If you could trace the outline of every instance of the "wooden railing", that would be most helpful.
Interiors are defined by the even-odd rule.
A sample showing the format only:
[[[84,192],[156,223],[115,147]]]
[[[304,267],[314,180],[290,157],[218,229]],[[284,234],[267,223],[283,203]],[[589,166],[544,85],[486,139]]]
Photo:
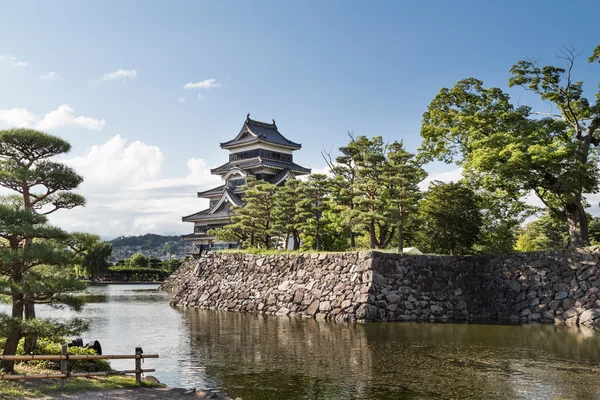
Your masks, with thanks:
[[[65,388],[67,379],[71,377],[85,377],[117,375],[135,374],[136,382],[141,382],[141,374],[148,372],[155,372],[155,369],[142,369],[141,366],[142,359],[149,358],[159,358],[158,354],[144,355],[141,347],[136,347],[134,355],[68,355],[68,346],[64,345],[62,349],[61,355],[0,355],[0,361],[28,361],[39,360],[60,361],[61,369],[61,374],[42,374],[16,375],[0,374],[0,380],[8,380],[12,381],[21,380],[52,379],[61,379],[61,388]],[[135,359],[135,369],[131,370],[117,371],[89,372],[77,372],[73,373],[69,371],[69,361],[86,360],[102,360],[118,359]]]

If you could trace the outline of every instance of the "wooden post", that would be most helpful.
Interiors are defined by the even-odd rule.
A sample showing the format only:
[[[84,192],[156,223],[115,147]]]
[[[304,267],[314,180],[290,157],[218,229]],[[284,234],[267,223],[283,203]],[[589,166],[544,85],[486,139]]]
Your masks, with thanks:
[[[68,346],[63,344],[62,348],[61,355],[66,356],[64,359],[61,359],[61,374],[67,375],[68,373]],[[61,389],[65,389],[66,387],[66,377],[62,378],[61,377],[61,381],[60,385]]]
[[[143,352],[141,347],[136,347],[135,352],[136,357],[135,360],[135,370],[136,382],[141,383],[141,372],[142,366],[141,368],[142,354]]]

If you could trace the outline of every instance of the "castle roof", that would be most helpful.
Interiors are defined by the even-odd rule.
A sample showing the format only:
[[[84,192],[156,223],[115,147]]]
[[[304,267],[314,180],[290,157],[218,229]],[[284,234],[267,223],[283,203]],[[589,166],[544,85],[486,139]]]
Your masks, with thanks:
[[[245,170],[249,170],[262,167],[266,167],[278,170],[283,170],[287,169],[297,174],[309,174],[311,170],[294,163],[280,161],[268,159],[264,159],[260,157],[254,157],[254,158],[235,161],[231,161],[216,168],[211,169],[211,173],[219,175],[226,173],[231,169],[237,167]]]
[[[270,124],[250,119],[248,114],[243,126],[239,133],[234,139],[220,144],[221,148],[226,149],[231,149],[240,146],[256,143],[266,143],[295,150],[301,149],[301,144],[293,142],[284,137],[278,130],[275,121]]]

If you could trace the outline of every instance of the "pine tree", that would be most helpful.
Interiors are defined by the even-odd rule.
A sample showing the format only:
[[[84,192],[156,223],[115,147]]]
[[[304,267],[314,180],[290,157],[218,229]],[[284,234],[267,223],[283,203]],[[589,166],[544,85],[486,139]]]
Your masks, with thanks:
[[[231,219],[232,223],[224,227],[228,230],[233,231],[245,232],[250,239],[248,245],[262,247],[268,249],[272,246],[271,237],[274,203],[274,194],[277,187],[270,183],[250,177],[246,180],[246,184],[243,187],[244,195],[243,199],[245,203],[244,207],[235,207]]]
[[[302,214],[297,212],[297,204],[304,201],[305,192],[302,189],[301,182],[295,179],[286,181],[284,185],[277,188],[274,195],[273,204],[273,213],[272,232],[276,235],[283,235],[285,238],[284,250],[288,249],[290,237],[294,245],[293,250],[298,250],[300,245],[300,234],[299,230],[302,223]]]
[[[378,136],[371,139],[361,136],[353,142],[359,150],[356,160],[357,170],[357,177],[355,183],[355,191],[356,195],[354,199],[356,206],[352,213],[361,226],[365,227],[369,235],[369,245],[371,249],[378,248],[385,248],[395,235],[396,227],[396,222],[390,199],[388,165],[385,152],[385,148],[382,138]]]
[[[349,211],[344,214],[348,227],[350,239],[350,247],[356,248],[356,238],[357,232],[354,227],[356,222],[351,218],[355,215],[352,211],[356,208],[355,197],[357,196],[356,189],[356,184],[358,167],[356,161],[361,153],[361,142],[357,142],[353,134],[349,132],[350,142],[347,146],[343,146],[338,149],[341,155],[337,156],[334,161],[330,153],[326,152],[321,153],[334,177],[331,183],[332,192],[332,196],[336,204]]]
[[[417,185],[426,177],[425,171],[416,163],[414,154],[409,153],[404,149],[403,142],[395,142],[388,146],[387,158],[388,158],[386,178],[390,190],[389,197],[392,206],[395,207],[397,213],[398,249],[399,254],[403,252],[404,242],[403,238],[404,226],[409,215],[417,212],[418,206],[418,201],[421,197],[421,193]]]
[[[309,176],[308,180],[299,184],[299,192],[303,193],[299,198],[297,204],[296,211],[302,221],[300,225],[304,235],[310,235],[315,237],[316,251],[322,250],[322,237],[325,226],[330,222],[322,216],[331,206],[328,197],[331,192],[331,183],[325,174],[314,174]]]
[[[0,273],[3,277],[0,281],[0,294],[10,297],[12,304],[11,317],[3,316],[1,325],[7,338],[3,351],[3,355],[15,355],[18,342],[22,337],[36,336],[42,328],[48,331],[53,323],[29,319],[24,322],[24,313],[27,302],[54,304],[64,304],[77,308],[81,305],[81,301],[68,294],[72,291],[84,289],[85,285],[75,279],[73,268],[73,253],[65,246],[68,236],[64,231],[47,225],[47,218],[36,213],[31,209],[26,209],[9,205],[0,205]],[[3,361],[2,368],[9,373],[13,371],[14,361]]]
[[[16,191],[17,195],[6,197],[5,203],[12,204],[42,215],[48,215],[62,209],[69,209],[84,205],[85,201],[83,197],[72,192],[84,179],[67,166],[50,159],[70,151],[70,144],[57,137],[30,129],[12,129],[0,131],[0,186]],[[24,300],[24,314],[26,319],[35,319],[35,296],[30,297],[26,294]],[[25,341],[25,348],[26,352],[32,352],[35,347],[36,339],[35,335],[29,335]],[[32,239],[26,238],[25,246],[32,245]]]

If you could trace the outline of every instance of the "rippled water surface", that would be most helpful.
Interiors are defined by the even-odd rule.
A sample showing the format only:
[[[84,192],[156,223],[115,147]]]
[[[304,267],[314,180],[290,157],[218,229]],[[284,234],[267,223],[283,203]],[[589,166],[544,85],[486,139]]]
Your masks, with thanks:
[[[133,353],[134,346],[142,346],[145,353],[159,353],[161,359],[145,361],[144,367],[157,369],[156,376],[170,386],[199,387],[249,399],[442,399],[450,398],[600,399],[600,332],[547,325],[506,326],[500,325],[392,323],[343,324],[305,319],[210,311],[171,308],[168,304],[168,295],[155,290],[157,285],[110,285],[89,288],[84,314],[91,322],[91,330],[83,335],[84,340],[100,340],[106,354]],[[41,316],[62,316],[69,312],[39,308]],[[132,368],[133,360],[112,361],[114,368]]]

